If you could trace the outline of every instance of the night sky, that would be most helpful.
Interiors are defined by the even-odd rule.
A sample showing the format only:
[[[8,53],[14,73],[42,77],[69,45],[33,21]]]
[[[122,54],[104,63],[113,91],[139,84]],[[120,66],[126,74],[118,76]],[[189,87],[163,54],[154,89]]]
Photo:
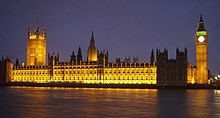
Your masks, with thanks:
[[[92,30],[93,28],[96,43],[96,47],[100,50],[105,49],[109,51],[110,61],[115,61],[115,57],[120,57],[123,59],[126,57],[138,57],[142,61],[148,62],[150,57],[151,50],[162,49],[167,48],[169,51],[169,58],[175,58],[176,47],[183,51],[185,46],[188,50],[188,60],[195,65],[195,34],[198,24],[198,20],[202,12],[205,23],[205,27],[208,32],[209,39],[208,50],[208,68],[216,75],[220,69],[220,0],[0,0],[0,42],[0,56],[7,56],[15,58],[13,59],[19,58],[20,62],[26,62],[27,31],[29,27],[36,28],[37,18],[38,15],[41,32],[45,26],[47,30],[47,52],[53,53],[51,52],[60,53],[60,60],[69,60],[71,54],[73,50],[77,52],[79,46],[81,46],[83,53],[83,58],[87,59],[87,52]]]

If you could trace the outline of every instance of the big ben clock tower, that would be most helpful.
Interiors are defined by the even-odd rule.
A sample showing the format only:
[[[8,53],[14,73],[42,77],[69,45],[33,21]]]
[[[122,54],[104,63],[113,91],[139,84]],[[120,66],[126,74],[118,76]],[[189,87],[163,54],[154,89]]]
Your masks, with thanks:
[[[208,43],[208,39],[207,32],[204,26],[204,22],[201,14],[200,19],[198,25],[198,29],[197,29],[195,38],[196,40],[196,83],[199,84],[207,84],[208,82],[208,77],[207,60],[207,53]]]

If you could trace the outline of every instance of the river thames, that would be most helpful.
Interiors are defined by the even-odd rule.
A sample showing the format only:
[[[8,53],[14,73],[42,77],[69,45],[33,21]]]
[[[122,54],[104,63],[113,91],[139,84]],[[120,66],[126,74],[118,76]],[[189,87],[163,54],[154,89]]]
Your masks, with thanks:
[[[201,90],[179,89],[125,89],[91,88],[67,88],[45,87],[0,87],[0,110],[1,118],[62,118],[83,118],[88,117],[92,118],[103,117],[141,117],[158,118],[162,117],[167,118],[181,118],[220,117],[220,90]]]

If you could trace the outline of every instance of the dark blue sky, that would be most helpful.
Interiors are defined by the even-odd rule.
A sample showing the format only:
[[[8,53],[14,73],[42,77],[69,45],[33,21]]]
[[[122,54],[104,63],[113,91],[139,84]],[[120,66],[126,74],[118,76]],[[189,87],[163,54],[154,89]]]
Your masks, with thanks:
[[[209,39],[208,58],[208,67],[213,73],[217,73],[220,69],[220,29],[220,1],[218,0],[1,0],[0,3],[0,37],[1,35],[0,42],[0,56],[18,57],[21,62],[26,62],[27,31],[28,27],[35,28],[37,16],[39,17],[39,23],[42,31],[45,26],[47,29],[47,52],[59,52],[60,54],[61,60],[69,60],[69,57],[72,51],[77,51],[79,46],[81,46],[83,53],[83,58],[86,59],[88,47],[92,29],[93,29],[96,42],[96,47],[99,49],[106,49],[109,51],[110,61],[115,61],[116,57],[128,57],[138,56],[141,61],[149,62],[150,53],[152,48],[169,49],[169,58],[175,58],[175,52],[177,47],[183,50],[186,46],[188,50],[188,60],[195,65],[195,39],[194,39],[200,14],[202,13],[205,22],[205,26],[208,32]]]

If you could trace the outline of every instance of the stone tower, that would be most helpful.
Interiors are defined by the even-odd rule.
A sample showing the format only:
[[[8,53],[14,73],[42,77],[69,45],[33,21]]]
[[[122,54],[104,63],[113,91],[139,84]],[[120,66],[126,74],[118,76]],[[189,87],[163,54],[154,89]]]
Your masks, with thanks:
[[[204,22],[201,14],[200,19],[198,25],[198,29],[197,29],[195,37],[196,43],[196,69],[197,67],[196,72],[196,83],[199,84],[207,84],[208,82],[208,73],[207,64],[208,66],[207,61],[207,56],[208,50],[207,52],[208,46],[208,37],[207,32],[204,26]]]
[[[28,29],[28,33],[27,50],[27,66],[32,66],[36,65],[37,66],[42,65],[46,65],[46,29],[44,29],[43,34],[40,33],[40,29],[38,24],[38,20],[37,23],[36,29],[35,29],[33,34],[32,35],[31,28]]]
[[[87,61],[97,61],[97,55],[98,57],[97,53],[97,50],[95,45],[94,34],[93,36],[93,32],[92,30],[92,34],[89,47],[88,50],[88,56]]]

